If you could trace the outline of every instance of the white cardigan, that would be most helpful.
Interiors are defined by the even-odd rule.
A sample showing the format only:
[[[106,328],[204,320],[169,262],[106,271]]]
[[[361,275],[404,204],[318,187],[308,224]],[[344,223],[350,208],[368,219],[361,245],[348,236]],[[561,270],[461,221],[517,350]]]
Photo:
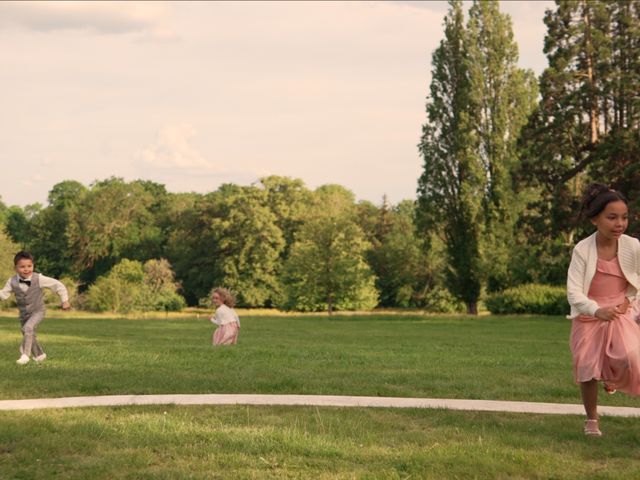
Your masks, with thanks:
[[[595,312],[600,308],[597,302],[587,297],[592,280],[596,272],[597,259],[596,232],[590,236],[582,240],[574,247],[567,279],[567,297],[572,310],[568,318],[574,319],[580,315],[595,316]],[[631,299],[635,298],[640,288],[640,242],[636,238],[623,234],[618,241],[618,260],[623,273],[629,284],[626,296]]]
[[[240,326],[240,321],[238,316],[234,310],[226,305],[222,304],[216,309],[215,314],[210,318],[211,322],[217,325],[225,325],[230,323],[237,322]]]

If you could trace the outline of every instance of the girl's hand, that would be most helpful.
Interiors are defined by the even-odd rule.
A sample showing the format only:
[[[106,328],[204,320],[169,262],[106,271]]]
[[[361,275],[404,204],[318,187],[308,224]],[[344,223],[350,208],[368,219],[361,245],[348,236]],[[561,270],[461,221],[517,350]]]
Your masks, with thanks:
[[[595,313],[595,317],[603,321],[611,321],[617,318],[618,315],[617,308],[611,307],[604,308],[599,308]]]
[[[617,306],[616,307],[616,312],[619,314],[623,314],[627,313],[628,309],[629,309],[630,305],[629,299],[625,297],[625,299],[623,303]]]
[[[61,306],[63,310],[69,310],[71,307],[69,302],[68,301],[66,302],[62,302],[62,304]]]

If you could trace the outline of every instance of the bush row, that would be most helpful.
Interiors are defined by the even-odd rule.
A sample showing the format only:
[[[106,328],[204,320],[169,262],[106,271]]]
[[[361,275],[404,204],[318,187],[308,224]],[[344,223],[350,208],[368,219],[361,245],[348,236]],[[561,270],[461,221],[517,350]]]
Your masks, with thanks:
[[[488,295],[485,301],[486,308],[493,314],[523,314],[521,313],[552,315],[565,315],[569,312],[569,308],[566,291],[565,287],[537,284],[525,284]]]

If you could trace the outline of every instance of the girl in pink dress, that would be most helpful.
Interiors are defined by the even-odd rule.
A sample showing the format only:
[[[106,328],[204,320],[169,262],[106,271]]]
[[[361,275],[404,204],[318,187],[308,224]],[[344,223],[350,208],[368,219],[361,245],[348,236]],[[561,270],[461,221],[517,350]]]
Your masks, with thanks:
[[[222,288],[217,288],[213,291],[212,300],[216,308],[215,314],[210,317],[210,321],[218,326],[213,335],[212,341],[214,345],[233,345],[237,343],[238,336],[240,325],[239,317],[233,309],[236,300],[229,290]]]
[[[583,402],[587,416],[584,428],[585,435],[601,435],[597,413],[598,381],[603,380],[605,391],[612,393],[618,390],[634,395],[640,395],[640,328],[635,321],[640,309],[635,298],[638,293],[640,261],[640,241],[624,234],[628,224],[627,200],[621,193],[601,184],[594,184],[589,186],[583,199],[582,210],[597,230],[594,234],[579,242],[574,249],[569,269],[567,282],[568,298],[571,308],[572,327],[570,341],[575,382],[579,383]]]

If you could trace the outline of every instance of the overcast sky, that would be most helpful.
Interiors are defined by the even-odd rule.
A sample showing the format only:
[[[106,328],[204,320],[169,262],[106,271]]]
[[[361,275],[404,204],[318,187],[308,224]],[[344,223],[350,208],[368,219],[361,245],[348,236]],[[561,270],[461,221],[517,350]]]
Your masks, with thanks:
[[[301,178],[311,189],[326,183],[338,183],[352,190],[358,198],[379,203],[385,193],[393,203],[414,196],[422,164],[416,148],[425,118],[425,100],[430,80],[430,55],[441,39],[446,2],[178,2],[174,3],[94,2],[0,2],[0,195],[6,204],[44,203],[52,185],[70,178],[86,183],[112,176],[149,179],[165,184],[170,191],[213,191],[222,183],[250,184],[261,176],[273,174]],[[501,2],[501,9],[512,16],[522,66],[541,73],[547,63],[542,51],[545,29],[542,19],[551,2]]]

